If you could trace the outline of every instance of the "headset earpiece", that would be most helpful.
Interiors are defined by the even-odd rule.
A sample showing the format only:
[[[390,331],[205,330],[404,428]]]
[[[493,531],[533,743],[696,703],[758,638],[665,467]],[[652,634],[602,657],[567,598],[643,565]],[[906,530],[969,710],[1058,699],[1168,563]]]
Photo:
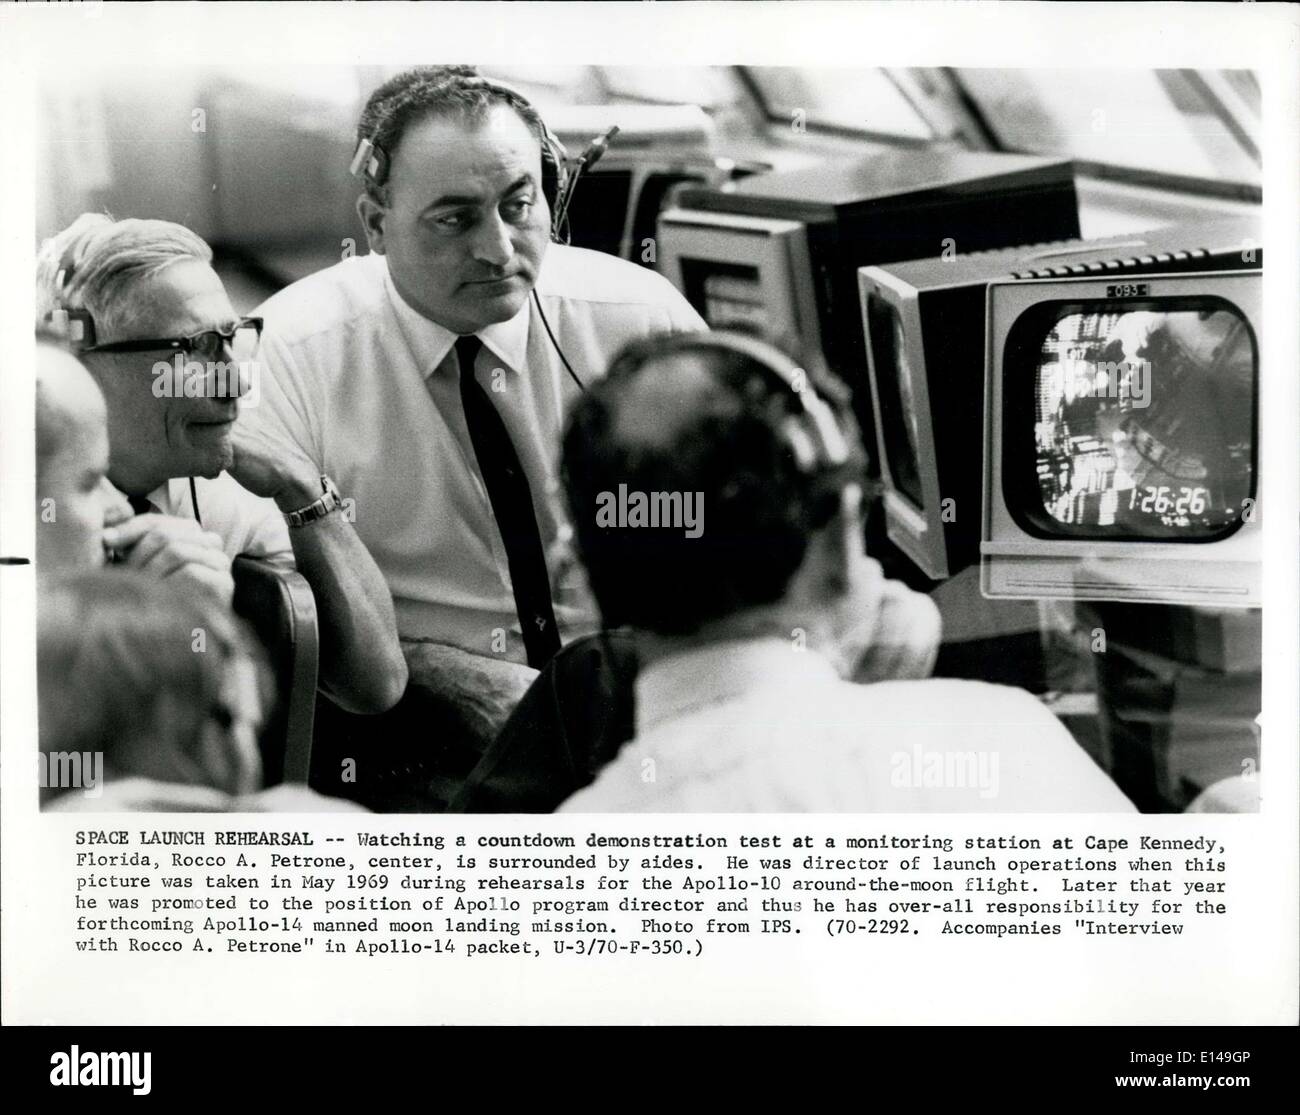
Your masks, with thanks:
[[[80,352],[96,344],[95,324],[91,315],[86,309],[73,309],[68,306],[67,290],[77,270],[77,263],[73,257],[74,245],[69,245],[61,258],[55,280],[58,304],[45,318],[53,330],[67,343]]]
[[[386,157],[381,149],[377,148],[370,138],[363,137],[358,144],[349,168],[350,174],[355,177],[362,177],[379,187],[386,177]]]
[[[541,153],[542,191],[551,215],[551,241],[556,242],[567,242],[567,237],[562,237],[561,230],[567,206],[567,198],[572,182],[572,173],[568,153],[562,142],[542,121],[538,137]],[[511,91],[511,95],[528,104],[520,95]]]
[[[92,317],[87,310],[70,310],[60,307],[48,313],[47,319],[52,329],[67,343],[81,352],[96,345],[95,329]]]
[[[555,232],[555,221],[565,192],[566,164],[558,157],[555,149],[543,139],[541,147],[542,192],[552,217],[552,232]]]

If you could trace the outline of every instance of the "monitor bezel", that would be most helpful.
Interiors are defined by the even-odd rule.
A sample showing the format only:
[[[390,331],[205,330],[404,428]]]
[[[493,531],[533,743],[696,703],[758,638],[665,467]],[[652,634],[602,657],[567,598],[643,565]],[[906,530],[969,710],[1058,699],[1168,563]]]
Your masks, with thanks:
[[[940,580],[951,576],[942,518],[942,497],[921,321],[918,289],[879,266],[864,266],[858,272],[860,317],[867,360],[868,380],[872,399],[874,432],[884,493],[887,536],[931,579]],[[871,337],[867,300],[874,294],[890,304],[899,315],[911,362],[913,403],[917,410],[917,457],[924,507],[919,507],[899,488],[888,457],[876,363]]]
[[[1229,535],[1194,546],[1175,540],[1142,541],[1087,539],[1044,539],[1029,535],[1014,519],[1004,497],[1003,365],[1007,336],[1023,314],[1042,302],[1150,301],[1176,297],[1220,296],[1233,305],[1249,324],[1259,353],[1262,300],[1262,269],[993,281],[986,291],[986,360],[981,591],[987,598],[1101,600],[1239,607],[1260,607],[1262,589],[1260,516],[1256,514]],[[1262,456],[1257,420],[1254,451],[1256,511],[1262,503],[1264,486],[1257,465]],[[1128,299],[1107,298],[1107,286],[1136,284],[1147,288]],[[1257,419],[1262,369],[1257,369],[1254,393]]]

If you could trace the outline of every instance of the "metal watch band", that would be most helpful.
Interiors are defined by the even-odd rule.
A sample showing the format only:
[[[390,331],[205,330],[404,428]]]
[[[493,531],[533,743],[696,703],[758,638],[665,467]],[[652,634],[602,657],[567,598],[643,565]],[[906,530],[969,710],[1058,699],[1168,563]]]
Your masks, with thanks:
[[[322,496],[301,509],[284,513],[285,520],[290,527],[299,527],[323,518],[341,506],[342,500],[338,489],[327,475],[322,475],[321,480],[323,492]]]

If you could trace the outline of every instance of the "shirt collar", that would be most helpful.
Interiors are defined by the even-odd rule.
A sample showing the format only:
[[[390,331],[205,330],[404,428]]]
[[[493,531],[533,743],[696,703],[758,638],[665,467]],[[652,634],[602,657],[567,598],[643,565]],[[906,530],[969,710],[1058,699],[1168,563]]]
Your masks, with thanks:
[[[170,509],[178,504],[180,489],[176,486],[187,484],[187,480],[183,478],[170,478],[148,493],[143,497],[163,514],[171,514]],[[118,491],[121,496],[129,501],[131,497],[114,484],[114,489]]]
[[[642,668],[635,683],[637,736],[697,709],[741,698],[750,693],[769,695],[775,690],[800,689],[836,683],[839,679],[831,663],[809,648],[797,648],[791,641],[772,636],[722,642],[687,650],[653,661]]]
[[[383,272],[385,289],[402,333],[426,380],[441,365],[459,335],[426,317],[409,305],[396,289],[385,259]],[[518,313],[509,320],[488,325],[476,334],[483,344],[509,370],[520,374],[525,367],[529,318],[529,305],[527,299]]]
[[[188,491],[188,478],[182,477],[175,477],[167,480],[150,494],[148,498],[161,508],[178,506],[182,497]]]

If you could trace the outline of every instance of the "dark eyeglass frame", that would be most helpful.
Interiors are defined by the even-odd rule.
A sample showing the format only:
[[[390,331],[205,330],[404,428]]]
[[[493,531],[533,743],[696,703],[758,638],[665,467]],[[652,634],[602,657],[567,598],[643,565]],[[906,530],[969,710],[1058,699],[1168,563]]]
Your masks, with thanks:
[[[253,350],[259,347],[264,324],[263,317],[242,317],[226,330],[215,329],[202,331],[186,337],[134,339],[93,345],[83,350],[84,353],[101,353],[108,354],[170,351],[191,355],[205,338],[214,338],[224,345],[231,343],[239,330],[252,327],[258,336]]]

